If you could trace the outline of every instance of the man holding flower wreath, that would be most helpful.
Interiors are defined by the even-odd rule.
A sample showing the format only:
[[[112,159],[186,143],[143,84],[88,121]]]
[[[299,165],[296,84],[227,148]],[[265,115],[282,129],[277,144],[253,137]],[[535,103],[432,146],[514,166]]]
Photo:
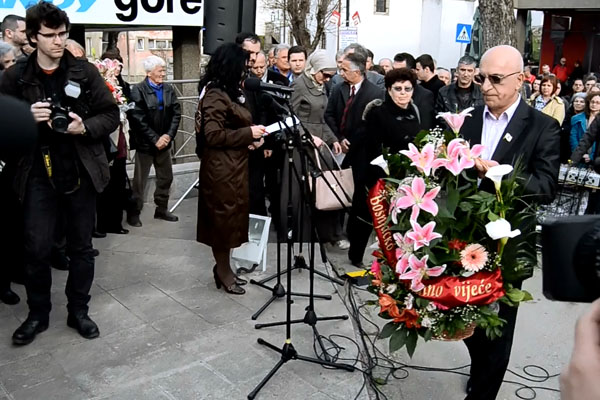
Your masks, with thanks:
[[[521,98],[519,92],[524,79],[522,58],[518,50],[510,46],[498,46],[488,50],[481,59],[480,72],[474,79],[477,84],[481,85],[485,105],[477,107],[472,113],[472,118],[466,119],[459,133],[472,145],[479,144],[486,146],[480,158],[475,160],[476,166],[481,178],[490,167],[500,164],[509,164],[517,167],[518,173],[523,185],[525,194],[522,199],[526,203],[548,203],[552,201],[556,193],[559,164],[560,127],[555,120],[529,107]],[[489,339],[483,329],[478,328],[473,335],[465,341],[471,357],[471,374],[467,387],[467,400],[492,400],[496,398],[509,362],[518,308],[500,302],[499,317],[507,321],[502,328],[502,335],[495,339]],[[484,178],[481,182],[480,189],[494,193],[493,181]],[[520,227],[523,232],[522,237],[532,237],[526,233],[534,229],[535,224]],[[515,287],[521,287],[519,282]]]

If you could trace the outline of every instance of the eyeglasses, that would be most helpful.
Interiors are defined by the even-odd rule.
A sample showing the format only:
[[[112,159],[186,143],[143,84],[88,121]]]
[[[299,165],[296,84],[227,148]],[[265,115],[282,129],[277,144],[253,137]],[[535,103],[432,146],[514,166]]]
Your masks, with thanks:
[[[64,40],[68,38],[70,32],[66,31],[61,31],[63,32],[55,33],[44,33],[38,32],[37,34],[45,38],[46,39],[52,40],[56,38],[59,38],[60,40]]]
[[[411,86],[412,87],[395,86],[390,87],[396,92],[399,93],[403,92],[410,93],[412,92],[414,88]]]
[[[521,73],[521,71],[517,71],[507,75],[499,75],[495,74],[485,75],[480,73],[474,76],[474,81],[478,84],[483,85],[486,79],[490,79],[489,80],[492,85],[496,85],[501,83],[504,79],[510,76]]]

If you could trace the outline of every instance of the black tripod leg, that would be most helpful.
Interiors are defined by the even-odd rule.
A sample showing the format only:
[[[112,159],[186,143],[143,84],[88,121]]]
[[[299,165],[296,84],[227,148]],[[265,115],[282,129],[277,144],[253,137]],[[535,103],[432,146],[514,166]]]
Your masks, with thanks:
[[[256,313],[252,315],[251,319],[254,320],[256,320],[260,315],[274,300],[278,298],[278,296],[272,296]]]
[[[258,393],[283,365],[286,361],[287,360],[281,359],[280,359],[276,365],[269,372],[257,386],[247,397],[247,398],[251,400],[255,398]]]
[[[354,372],[355,371],[355,367],[351,365],[347,364],[342,364],[330,362],[299,355],[296,355],[294,358],[298,360],[304,361],[312,363],[330,367],[338,369],[343,369],[350,372]]]
[[[283,354],[283,350],[276,346],[268,342],[261,338],[258,338],[257,340],[258,344],[265,346],[281,354]]]
[[[344,284],[344,282],[336,278],[330,276],[326,274],[316,270],[315,269],[314,273],[327,279],[341,286],[345,285]]]
[[[290,294],[293,296],[306,297],[310,297],[310,294],[301,293],[291,292]],[[322,299],[331,300],[331,295],[313,295],[314,298],[318,298]]]

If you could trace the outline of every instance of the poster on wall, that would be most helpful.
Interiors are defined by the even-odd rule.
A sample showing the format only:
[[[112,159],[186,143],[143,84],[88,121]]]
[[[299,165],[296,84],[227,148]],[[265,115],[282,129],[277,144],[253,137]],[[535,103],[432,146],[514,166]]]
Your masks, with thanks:
[[[71,23],[91,25],[95,24],[112,25],[139,25],[162,26],[203,26],[203,0],[197,0],[63,0],[46,0],[67,12]],[[0,0],[0,20],[9,14],[25,16],[26,8],[38,2],[35,0]]]

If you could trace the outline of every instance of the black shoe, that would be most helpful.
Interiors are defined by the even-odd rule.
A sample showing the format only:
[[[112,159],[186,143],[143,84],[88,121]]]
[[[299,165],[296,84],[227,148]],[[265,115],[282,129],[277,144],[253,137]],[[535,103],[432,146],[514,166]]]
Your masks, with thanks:
[[[0,293],[0,301],[8,305],[15,305],[19,303],[20,301],[20,297],[14,292],[9,288],[4,291]]]
[[[127,216],[127,221],[130,226],[137,227],[141,227],[142,225],[141,220],[140,222],[139,214],[133,214]]]
[[[73,314],[69,313],[67,321],[67,325],[72,328],[77,330],[79,334],[83,337],[87,339],[91,339],[99,337],[99,331],[98,327],[95,322],[90,319],[86,312],[79,312],[79,313]]]
[[[129,232],[129,230],[121,227],[122,228],[120,228],[113,230],[108,230],[107,233],[118,234],[128,234]]]
[[[223,288],[228,294],[242,295],[246,293],[246,291],[242,288],[234,280],[234,283],[229,286],[226,286],[221,280],[216,271],[216,264],[213,269],[213,273],[215,282],[217,289]]]
[[[160,219],[171,222],[176,222],[178,221],[178,217],[169,211],[167,210],[157,208],[155,211],[154,216],[155,219]]]
[[[31,343],[35,338],[38,334],[48,329],[48,322],[28,317],[21,325],[13,334],[12,338],[13,344],[18,345],[26,345]]]
[[[94,230],[92,234],[92,237],[95,238],[104,238],[108,235],[104,232],[101,232],[97,230]]]

